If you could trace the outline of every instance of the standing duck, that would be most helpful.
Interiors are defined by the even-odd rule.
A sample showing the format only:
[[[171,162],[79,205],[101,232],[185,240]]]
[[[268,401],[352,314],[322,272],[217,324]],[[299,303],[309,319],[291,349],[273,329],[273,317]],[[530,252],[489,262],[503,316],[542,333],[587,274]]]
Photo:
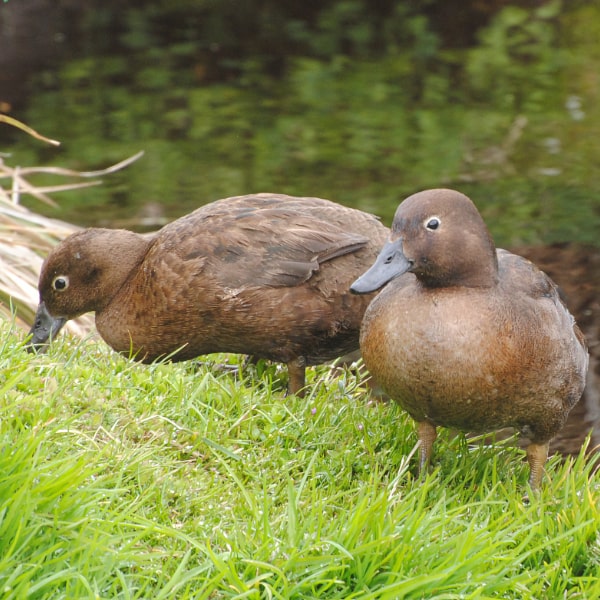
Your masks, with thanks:
[[[372,267],[350,286],[355,293],[371,293],[386,285],[366,310],[359,341],[365,365],[387,394],[398,401],[416,422],[420,448],[420,470],[429,462],[438,425],[473,432],[487,432],[512,425],[531,440],[527,447],[531,488],[539,488],[548,452],[549,440],[562,428],[572,407],[578,402],[584,389],[588,355],[583,336],[560,298],[554,282],[528,260],[503,250],[497,250],[481,216],[470,199],[455,190],[432,189],[405,198],[396,211],[390,237]]]
[[[164,357],[177,361],[217,352],[242,353],[287,364],[289,375],[288,392],[300,394],[305,384],[305,366],[323,363],[358,349],[359,330],[362,317],[371,297],[361,298],[350,293],[349,284],[372,263],[390,231],[373,215],[319,198],[293,197],[277,194],[258,194],[228,198],[210,203],[169,224],[149,237],[126,230],[93,228],[74,233],[56,246],[44,261],[39,280],[40,303],[29,342],[36,349],[56,335],[65,321],[94,310],[96,327],[103,339],[115,350],[147,363]]]

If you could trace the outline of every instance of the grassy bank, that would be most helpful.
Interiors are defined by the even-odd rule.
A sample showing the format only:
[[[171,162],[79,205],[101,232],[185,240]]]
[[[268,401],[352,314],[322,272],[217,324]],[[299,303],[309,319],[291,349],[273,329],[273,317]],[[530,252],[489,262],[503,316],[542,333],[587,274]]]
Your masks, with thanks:
[[[283,375],[274,366],[244,371],[238,358],[228,358],[230,369],[219,368],[225,357],[211,357],[204,363],[138,365],[116,355],[100,342],[61,338],[46,356],[31,356],[22,349],[22,332],[4,320],[0,330],[0,420],[0,588],[2,599],[41,598],[338,598],[342,599],[443,598],[591,598],[600,596],[600,478],[582,458],[564,463],[552,457],[540,496],[523,503],[527,474],[523,453],[511,444],[468,445],[463,438],[442,434],[436,446],[435,471],[422,483],[415,479],[414,432],[408,417],[396,406],[370,400],[353,372],[311,371],[313,389],[306,399],[285,398]]]

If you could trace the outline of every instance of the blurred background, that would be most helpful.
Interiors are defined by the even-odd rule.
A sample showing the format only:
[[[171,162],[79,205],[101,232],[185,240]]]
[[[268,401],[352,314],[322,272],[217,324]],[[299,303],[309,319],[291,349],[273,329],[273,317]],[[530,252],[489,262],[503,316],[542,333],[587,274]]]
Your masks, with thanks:
[[[499,245],[510,246],[571,240],[600,245],[600,3],[574,0],[317,0],[4,0],[0,5],[0,109],[63,144],[52,148],[10,127],[0,126],[0,150],[11,165],[53,165],[86,171],[100,169],[143,149],[146,155],[126,170],[104,177],[104,186],[52,196],[61,206],[57,209],[23,200],[38,212],[80,225],[156,227],[207,202],[228,196],[264,191],[320,196],[380,214],[388,225],[398,203],[406,195],[428,187],[450,186],[469,194],[482,211]]]

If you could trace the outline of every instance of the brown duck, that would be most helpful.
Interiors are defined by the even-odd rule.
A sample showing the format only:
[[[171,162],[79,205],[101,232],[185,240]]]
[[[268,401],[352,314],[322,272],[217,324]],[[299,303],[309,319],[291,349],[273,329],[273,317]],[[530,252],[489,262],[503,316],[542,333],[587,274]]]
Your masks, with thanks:
[[[480,215],[470,199],[454,190],[434,189],[412,195],[400,204],[394,218],[391,236],[372,267],[351,286],[355,293],[370,293],[388,284],[367,308],[359,340],[365,364],[382,387],[417,421],[421,469],[428,463],[438,425],[474,432],[486,432],[508,426],[515,427],[530,439],[527,449],[532,489],[539,486],[547,457],[549,440],[560,430],[584,389],[588,355],[583,336],[562,301],[553,282],[527,259],[496,248]]]
[[[43,263],[39,281],[40,303],[29,341],[37,349],[57,334],[64,321],[94,310],[96,327],[103,339],[115,350],[145,362],[168,357],[177,361],[215,352],[241,353],[288,364],[290,393],[299,393],[305,385],[305,366],[323,363],[358,349],[359,327],[370,298],[360,298],[350,293],[350,283],[373,262],[390,231],[374,216],[324,199],[273,194],[258,194],[228,198],[211,203],[169,224],[151,236],[120,230],[92,228],[70,235],[52,251]]]

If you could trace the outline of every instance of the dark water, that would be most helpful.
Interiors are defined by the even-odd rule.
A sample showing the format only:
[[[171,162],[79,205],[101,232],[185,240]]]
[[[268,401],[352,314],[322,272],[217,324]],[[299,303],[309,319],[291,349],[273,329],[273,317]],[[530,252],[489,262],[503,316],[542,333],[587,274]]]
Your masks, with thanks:
[[[144,3],[77,1],[11,0],[0,5],[0,105],[63,145],[56,150],[4,127],[0,129],[0,149],[11,150],[13,164],[49,164],[84,170],[100,169],[144,149],[145,157],[123,172],[107,176],[102,187],[57,196],[59,211],[28,201],[35,210],[82,225],[118,224],[135,228],[179,216],[206,202],[229,196],[264,191],[324,197],[379,214],[388,224],[400,199],[415,191],[430,187],[455,187],[473,197],[499,244],[505,246],[572,240],[598,245],[600,171],[594,167],[600,160],[600,106],[597,82],[600,5],[574,2],[567,7],[515,1],[520,7],[504,7],[505,3],[429,2],[426,7],[406,6],[396,15],[390,3],[338,2],[310,3],[294,8],[276,3]]]

